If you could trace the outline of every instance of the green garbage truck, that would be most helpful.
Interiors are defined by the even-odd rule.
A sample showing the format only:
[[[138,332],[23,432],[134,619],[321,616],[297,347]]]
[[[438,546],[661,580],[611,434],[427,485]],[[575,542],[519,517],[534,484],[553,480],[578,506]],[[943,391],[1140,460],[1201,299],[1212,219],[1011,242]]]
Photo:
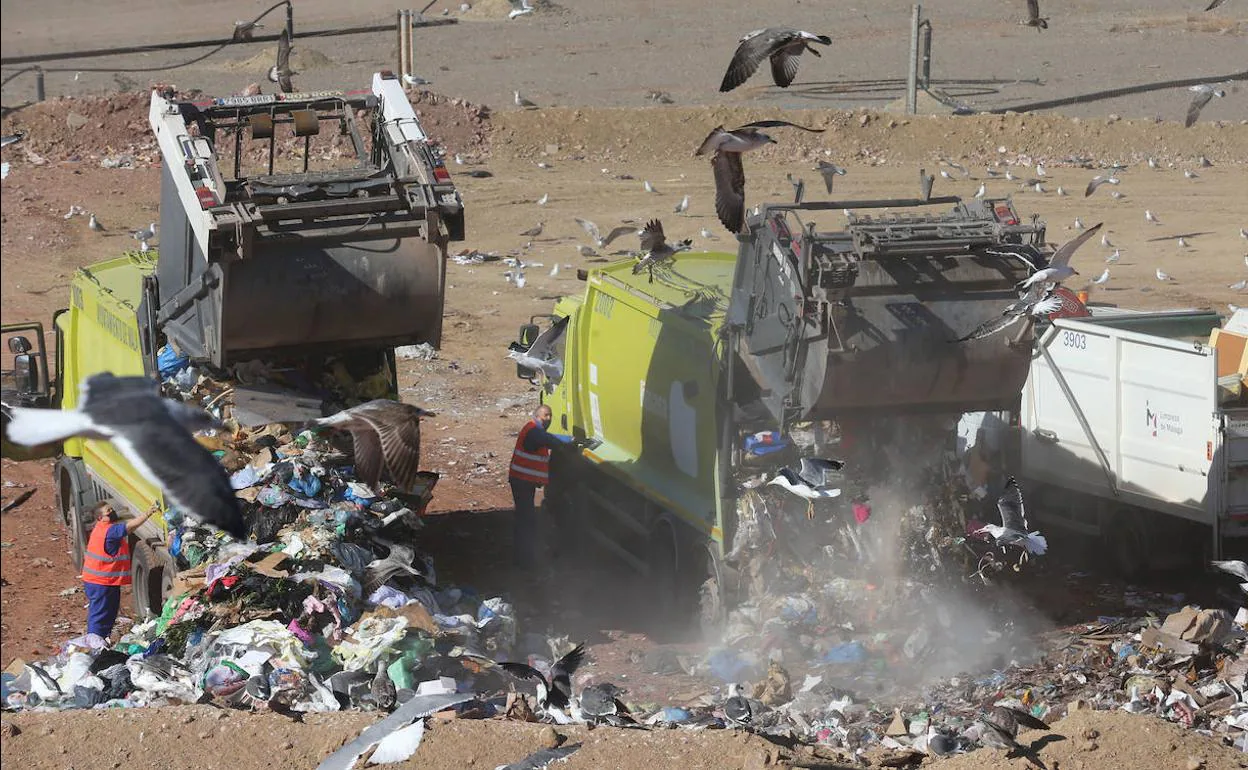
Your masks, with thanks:
[[[724,560],[735,533],[740,479],[752,469],[742,442],[760,431],[786,432],[797,423],[890,415],[956,415],[969,411],[1016,410],[1030,362],[1031,332],[949,344],[1017,299],[1013,286],[1030,273],[1029,263],[1048,254],[1043,221],[1020,219],[1009,199],[971,200],[943,198],[765,204],[749,216],[736,253],[681,253],[652,271],[634,275],[627,259],[584,274],[585,293],[558,299],[545,332],[540,323],[526,323],[512,349],[522,352],[537,349],[556,366],[518,365],[520,376],[543,382],[542,399],[553,411],[553,429],[580,438],[578,453],[555,453],[545,504],[558,521],[557,530],[583,535],[661,585],[655,596],[694,598],[693,586],[701,586],[702,612],[710,620],[724,609],[730,564]],[[822,231],[817,222],[841,216],[848,210],[848,224]]]

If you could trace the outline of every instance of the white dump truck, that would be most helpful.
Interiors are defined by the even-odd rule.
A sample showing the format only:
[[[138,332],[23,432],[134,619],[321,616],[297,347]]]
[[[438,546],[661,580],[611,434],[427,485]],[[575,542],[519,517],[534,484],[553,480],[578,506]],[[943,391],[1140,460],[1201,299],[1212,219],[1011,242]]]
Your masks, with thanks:
[[[1029,518],[1103,538],[1105,558],[1126,575],[1220,558],[1236,538],[1248,537],[1248,412],[1241,392],[1245,358],[1242,336],[1231,333],[1237,318],[1224,331],[1218,314],[1206,311],[1142,312],[1095,308],[1091,317],[1056,319],[1040,334],[1021,401],[1016,462],[1029,491]],[[1224,338],[1215,348],[1210,336]]]

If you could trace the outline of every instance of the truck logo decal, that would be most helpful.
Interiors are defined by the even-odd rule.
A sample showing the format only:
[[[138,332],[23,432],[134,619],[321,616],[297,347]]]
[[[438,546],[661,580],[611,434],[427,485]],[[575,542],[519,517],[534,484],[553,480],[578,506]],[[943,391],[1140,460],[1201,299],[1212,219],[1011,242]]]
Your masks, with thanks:
[[[1146,426],[1151,432],[1151,437],[1157,437],[1159,432],[1166,433],[1176,436],[1184,435],[1180,415],[1162,412],[1156,412],[1152,410],[1150,401],[1146,400],[1145,410]]]
[[[119,317],[111,313],[102,305],[97,305],[97,322],[112,336],[133,350],[138,350],[137,331]]]

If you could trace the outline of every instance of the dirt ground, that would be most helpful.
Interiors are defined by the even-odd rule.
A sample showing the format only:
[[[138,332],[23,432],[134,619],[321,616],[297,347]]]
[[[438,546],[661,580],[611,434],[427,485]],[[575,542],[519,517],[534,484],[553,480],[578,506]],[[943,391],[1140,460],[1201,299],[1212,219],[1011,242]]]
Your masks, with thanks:
[[[648,677],[635,660],[658,643],[640,603],[618,612],[619,597],[554,590],[506,568],[509,497],[504,480],[506,457],[536,394],[504,355],[520,324],[580,288],[575,269],[598,264],[576,252],[585,239],[573,216],[604,225],[659,216],[671,238],[693,237],[697,249],[736,251],[714,216],[711,171],[692,151],[711,126],[781,116],[827,132],[776,131],[779,144],[745,159],[749,203],[790,197],[789,174],[806,179],[808,199],[824,197],[813,162],[826,158],[850,169],[836,184],[836,200],[913,195],[919,167],[934,172],[943,156],[967,165],[972,178],[937,179],[936,192],[969,196],[985,181],[989,195],[1011,194],[1021,214],[1045,218],[1053,243],[1099,221],[1122,259],[1106,266],[1113,249],[1091,241],[1072,261],[1086,282],[1110,269],[1109,282],[1093,288],[1092,301],[1137,308],[1208,307],[1224,312],[1248,298],[1230,286],[1247,277],[1248,102],[1241,89],[1210,103],[1197,127],[1181,128],[1188,93],[1174,88],[1067,106],[1064,115],[910,116],[866,111],[895,101],[904,60],[909,3],[887,0],[857,9],[769,0],[714,10],[686,0],[624,8],[599,0],[543,5],[534,16],[507,23],[503,0],[481,0],[453,27],[418,32],[420,59],[436,93],[417,102],[425,129],[465,163],[449,165],[468,207],[468,240],[452,248],[522,256],[528,283],[520,290],[503,281],[503,264],[449,265],[443,345],[433,361],[400,361],[405,398],[440,413],[426,428],[426,466],[441,473],[428,541],[447,579],[516,594],[523,627],[590,639],[594,675],[625,682],[636,702],[676,703],[706,692],[707,683],[685,677]],[[3,132],[27,130],[27,139],[2,151],[12,170],[0,188],[0,312],[4,321],[51,320],[74,270],[134,245],[127,232],[157,218],[158,157],[146,123],[147,96],[112,94],[159,81],[224,95],[262,78],[273,46],[253,43],[192,67],[157,73],[49,73],[50,95],[96,95],[14,110],[33,94],[28,74],[5,86]],[[1236,69],[1248,24],[1234,1],[1210,16],[1176,2],[1065,3],[1045,34],[1015,25],[1023,3],[976,4],[937,10],[935,73],[952,96],[986,109]],[[31,767],[305,767],[357,733],[372,715],[310,716],[306,725],[191,707],[172,711],[13,716],[22,734],[4,738],[5,755]],[[49,464],[3,462],[4,502],[33,485],[35,496],[0,519],[0,662],[48,655],[85,622],[76,576],[63,530],[55,524]],[[181,23],[190,5],[129,0],[122,8],[65,0],[33,4],[2,0],[4,56],[131,44],[139,26],[152,41],[216,36]],[[1209,768],[1242,766],[1209,740],[1143,716],[1078,713],[1056,727],[1065,738],[1040,749],[1050,767],[1184,767],[1190,756],[1204,757]],[[828,758],[783,756],[759,739],[719,732],[638,733],[595,730],[567,767],[762,767],[763,758],[832,768]],[[837,43],[823,59],[806,58],[794,89],[766,88],[766,72],[727,96],[714,91],[737,37],[765,18],[831,31]],[[496,766],[539,747],[536,726],[462,721],[436,726],[410,767]],[[299,41],[295,64],[302,88],[361,86],[375,68],[393,65],[393,34]],[[1043,582],[1074,568],[1054,565],[1032,591],[1054,622],[1074,623],[1122,609],[1121,586],[1081,585],[1056,598]],[[362,24],[391,18],[393,8],[312,0],[296,6],[301,30]],[[65,62],[68,68],[166,66],[199,51]],[[1090,178],[1111,163],[1127,163],[1115,200],[1106,186],[1086,200],[1081,193]],[[212,4],[221,34],[262,7],[234,1]],[[986,174],[986,166],[1034,177],[1037,160],[1046,166],[1045,193]],[[981,752],[945,764],[973,768],[1010,766],[999,753]],[[73,204],[94,211],[109,231],[91,233],[84,216],[63,217]],[[510,108],[513,87],[546,108],[527,112]],[[133,168],[101,168],[101,160],[133,157]],[[530,242],[517,233],[540,222],[545,232]],[[651,91],[668,92],[676,104],[655,107]],[[671,211],[686,193],[692,202],[686,216]],[[110,735],[105,757],[95,751],[104,732]],[[1088,750],[1089,723],[1102,734]],[[470,178],[469,169],[489,170],[490,178]]]

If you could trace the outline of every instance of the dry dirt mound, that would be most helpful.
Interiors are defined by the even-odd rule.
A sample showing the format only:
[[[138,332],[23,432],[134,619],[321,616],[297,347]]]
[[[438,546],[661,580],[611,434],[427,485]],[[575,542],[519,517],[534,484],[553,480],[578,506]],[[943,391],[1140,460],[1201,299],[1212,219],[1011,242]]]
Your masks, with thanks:
[[[236,770],[275,770],[312,767],[379,717],[374,713],[307,714],[302,724],[273,714],[251,714],[198,706],[170,708],[6,715],[2,746],[6,762],[25,768],[125,767],[131,770],[172,767],[189,769],[227,766]],[[739,731],[636,730],[559,728],[569,743],[583,744],[560,768],[615,768],[619,770],[737,770],[745,768],[819,767],[828,770],[863,766],[844,763],[833,750],[798,746],[790,751]],[[1122,713],[1084,711],[1054,724],[1051,733],[1026,732],[1021,739],[1034,742],[1046,767],[1067,769],[1132,768],[1227,770],[1248,767],[1242,756],[1210,739],[1153,718]],[[443,723],[435,719],[416,755],[398,768],[489,768],[516,761],[544,746],[542,725],[491,720],[456,720]],[[982,750],[933,764],[946,770],[992,770],[1025,765],[1025,760],[1007,760],[1001,751]],[[884,755],[871,753],[872,766],[880,766]]]
[[[13,112],[2,121],[3,134],[25,131],[24,141],[6,149],[5,159],[17,165],[24,160],[38,164],[41,159],[48,162],[81,161],[96,162],[105,157],[129,155],[135,166],[159,163],[159,153],[148,121],[149,93],[126,93],[107,96],[51,100]],[[464,101],[420,90],[409,97],[427,134],[450,152],[481,153],[488,137],[490,110]]]
[[[334,66],[336,62],[315,48],[311,48],[297,43],[292,47],[290,59],[291,67],[296,73]],[[265,72],[276,62],[277,46],[264,49],[247,59],[224,62],[219,65],[224,69],[236,71]]]
[[[467,21],[487,21],[508,20],[509,15],[513,8],[510,0],[469,0],[471,7],[466,11],[455,13],[460,18]],[[562,5],[546,0],[531,0],[530,5],[534,8],[533,13],[524,16],[564,16],[571,12]]]
[[[768,130],[778,143],[757,152],[759,158],[790,162],[825,156],[827,150],[836,162],[925,162],[943,155],[978,164],[1023,155],[1057,164],[1066,159],[1087,159],[1098,165],[1114,162],[1133,163],[1150,156],[1166,162],[1193,163],[1202,155],[1215,163],[1244,163],[1248,156],[1248,125],[1201,123],[1188,130],[1176,123],[1108,118],[1091,120],[1048,115],[900,116],[858,111],[783,111],[720,106],[716,107],[658,107],[642,109],[566,109],[508,110],[494,114],[493,152],[522,159],[534,159],[558,145],[557,157],[623,162],[660,162],[689,158],[714,125],[737,126],[755,120],[781,118],[813,128],[825,129],[824,133],[808,133],[787,127]]]

